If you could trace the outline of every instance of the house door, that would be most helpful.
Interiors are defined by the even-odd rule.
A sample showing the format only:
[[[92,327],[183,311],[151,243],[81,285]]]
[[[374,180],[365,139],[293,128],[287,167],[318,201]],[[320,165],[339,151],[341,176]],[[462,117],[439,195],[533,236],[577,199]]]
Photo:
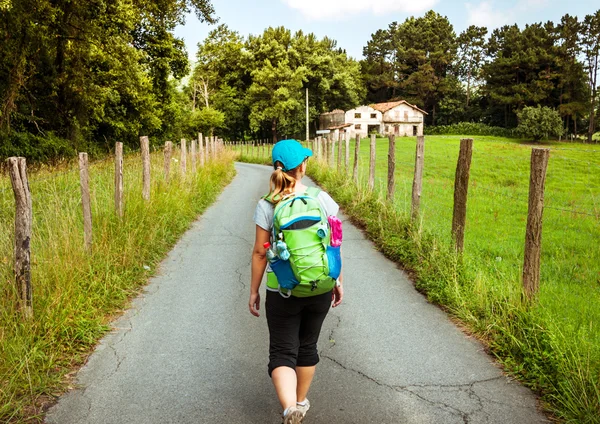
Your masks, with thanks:
[[[394,127],[394,131],[395,135],[399,135],[399,125],[395,125]]]
[[[413,126],[413,136],[417,136],[418,134],[418,126]]]

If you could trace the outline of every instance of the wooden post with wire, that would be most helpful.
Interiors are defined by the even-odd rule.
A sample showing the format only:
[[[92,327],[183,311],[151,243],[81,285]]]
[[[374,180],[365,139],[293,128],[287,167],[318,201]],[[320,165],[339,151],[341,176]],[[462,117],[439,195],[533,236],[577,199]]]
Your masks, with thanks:
[[[30,246],[32,231],[32,200],[27,177],[26,166],[26,159],[22,157],[10,157],[8,160],[8,169],[15,198],[15,232],[14,255],[14,265],[15,279],[19,296],[19,309],[27,320],[33,318],[32,288],[31,277],[31,259]]]
[[[165,144],[164,153],[164,166],[165,182],[168,184],[170,176],[170,168],[172,157],[173,145],[171,141],[167,141]]]
[[[341,132],[338,132],[337,139],[338,143],[338,147],[337,152],[338,152],[337,159],[337,172],[341,171],[342,158],[343,148],[343,144],[342,142],[343,138]]]
[[[358,172],[359,160],[360,143],[361,139],[360,134],[356,134],[355,150],[354,159],[353,176],[353,180],[355,184],[358,184],[359,180]]]
[[[196,145],[196,141],[193,137],[190,141],[191,145],[191,154],[192,170],[194,174],[197,172],[197,164]]]
[[[455,177],[454,204],[452,226],[452,236],[454,240],[455,248],[457,252],[462,252],[464,247],[464,234],[466,222],[467,199],[470,170],[472,154],[473,139],[461,139],[460,144],[460,150]]]
[[[419,216],[420,202],[422,190],[422,182],[424,166],[424,136],[418,136],[416,146],[415,166],[412,190],[412,197],[411,216],[414,222],[417,220]]]
[[[82,199],[82,204],[84,227],[84,244],[87,251],[91,253],[92,245],[92,222],[91,203],[89,181],[89,167],[88,154],[84,152],[80,152],[78,156],[79,160],[80,184]]]
[[[150,177],[150,159],[149,144],[149,140],[147,136],[140,136],[141,149],[141,153],[143,168],[143,184],[142,195],[144,200],[149,201],[150,199],[150,188],[151,184]]]
[[[115,147],[115,209],[118,216],[122,218],[124,209],[123,206],[123,142],[116,142]]]
[[[544,204],[544,195],[546,174],[550,151],[549,149],[541,148],[533,148],[531,155],[531,163],[529,193],[528,214],[526,231],[523,274],[523,285],[526,296],[530,299],[533,299],[539,290],[540,278],[540,265],[542,230],[542,223]]]
[[[350,132],[347,130],[345,133],[345,171],[347,175],[349,172],[350,152]]]
[[[203,144],[203,134],[199,132],[198,137],[198,151],[200,163],[200,167],[203,167],[205,162],[205,156],[204,158],[205,150]]]
[[[186,177],[187,167],[187,146],[186,139],[181,139],[181,150],[180,154],[181,164],[181,173],[182,177]]]
[[[395,156],[395,135],[391,134],[389,137],[388,163],[388,180],[387,201],[394,202],[395,186],[395,167],[396,163]]]
[[[370,140],[370,158],[369,169],[368,190],[371,191],[374,189],[375,174],[376,154],[376,135],[371,133]]]

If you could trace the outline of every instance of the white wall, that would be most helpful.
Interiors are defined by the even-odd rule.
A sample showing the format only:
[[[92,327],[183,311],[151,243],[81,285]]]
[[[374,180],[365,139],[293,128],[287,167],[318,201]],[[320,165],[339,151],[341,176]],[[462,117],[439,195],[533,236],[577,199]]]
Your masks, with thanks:
[[[360,106],[360,107],[350,110],[345,113],[345,123],[350,123],[353,125],[346,129],[350,134],[351,138],[355,138],[357,133],[364,137],[368,137],[368,129],[369,125],[378,125],[380,134],[383,128],[381,123],[382,117],[382,113],[368,106]],[[360,118],[355,117],[356,114],[360,114]],[[355,128],[360,124],[360,129]],[[371,118],[372,113],[376,117]]]
[[[386,112],[383,116],[384,127],[382,133],[387,135],[392,134],[399,136],[413,136],[415,125],[417,128],[417,135],[423,135],[423,125],[424,114],[421,112],[405,104],[401,104]]]

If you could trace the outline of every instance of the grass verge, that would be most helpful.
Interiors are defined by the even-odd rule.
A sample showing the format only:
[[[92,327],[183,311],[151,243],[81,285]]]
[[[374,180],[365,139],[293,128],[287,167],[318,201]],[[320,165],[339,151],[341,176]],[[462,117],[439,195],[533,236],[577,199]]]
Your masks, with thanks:
[[[29,176],[33,202],[32,277],[34,296],[34,318],[28,321],[22,318],[16,307],[17,294],[12,273],[12,238],[14,222],[14,201],[9,181],[4,177],[0,180],[0,274],[3,283],[0,289],[0,422],[41,422],[45,407],[67,388],[66,374],[83,363],[99,338],[109,330],[111,320],[122,311],[146,283],[161,260],[202,211],[213,202],[235,173],[230,153],[209,163],[195,174],[189,171],[183,179],[174,159],[169,184],[165,180],[163,170],[163,154],[159,152],[151,155],[152,169],[151,199],[146,203],[142,198],[142,165],[139,155],[128,155],[124,161],[124,218],[118,218],[113,209],[114,166],[111,160],[93,164],[90,168],[93,226],[93,249],[90,254],[84,250],[83,229],[78,170],[74,168],[56,172],[44,170]]]

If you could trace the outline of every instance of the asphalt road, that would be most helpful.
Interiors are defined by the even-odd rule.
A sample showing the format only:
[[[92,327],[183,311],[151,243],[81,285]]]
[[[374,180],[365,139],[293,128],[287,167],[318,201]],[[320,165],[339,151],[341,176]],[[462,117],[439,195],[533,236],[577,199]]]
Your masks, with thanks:
[[[248,311],[250,256],[254,235],[253,212],[258,199],[268,188],[269,167],[237,163],[238,174],[215,203],[194,224],[160,266],[158,273],[124,316],[114,323],[114,331],[104,338],[77,377],[77,388],[64,395],[48,413],[46,422],[55,424],[170,423],[280,423],[280,408],[267,373],[268,338],[263,299],[260,318],[252,317]],[[504,376],[477,341],[463,334],[440,309],[431,305],[415,290],[405,274],[376,250],[357,228],[344,222],[344,249],[345,299],[341,306],[331,311],[325,322],[319,345],[321,359],[309,397],[312,406],[305,420],[307,424],[329,423],[446,423],[543,423],[549,421],[536,410],[536,399],[528,389]]]

